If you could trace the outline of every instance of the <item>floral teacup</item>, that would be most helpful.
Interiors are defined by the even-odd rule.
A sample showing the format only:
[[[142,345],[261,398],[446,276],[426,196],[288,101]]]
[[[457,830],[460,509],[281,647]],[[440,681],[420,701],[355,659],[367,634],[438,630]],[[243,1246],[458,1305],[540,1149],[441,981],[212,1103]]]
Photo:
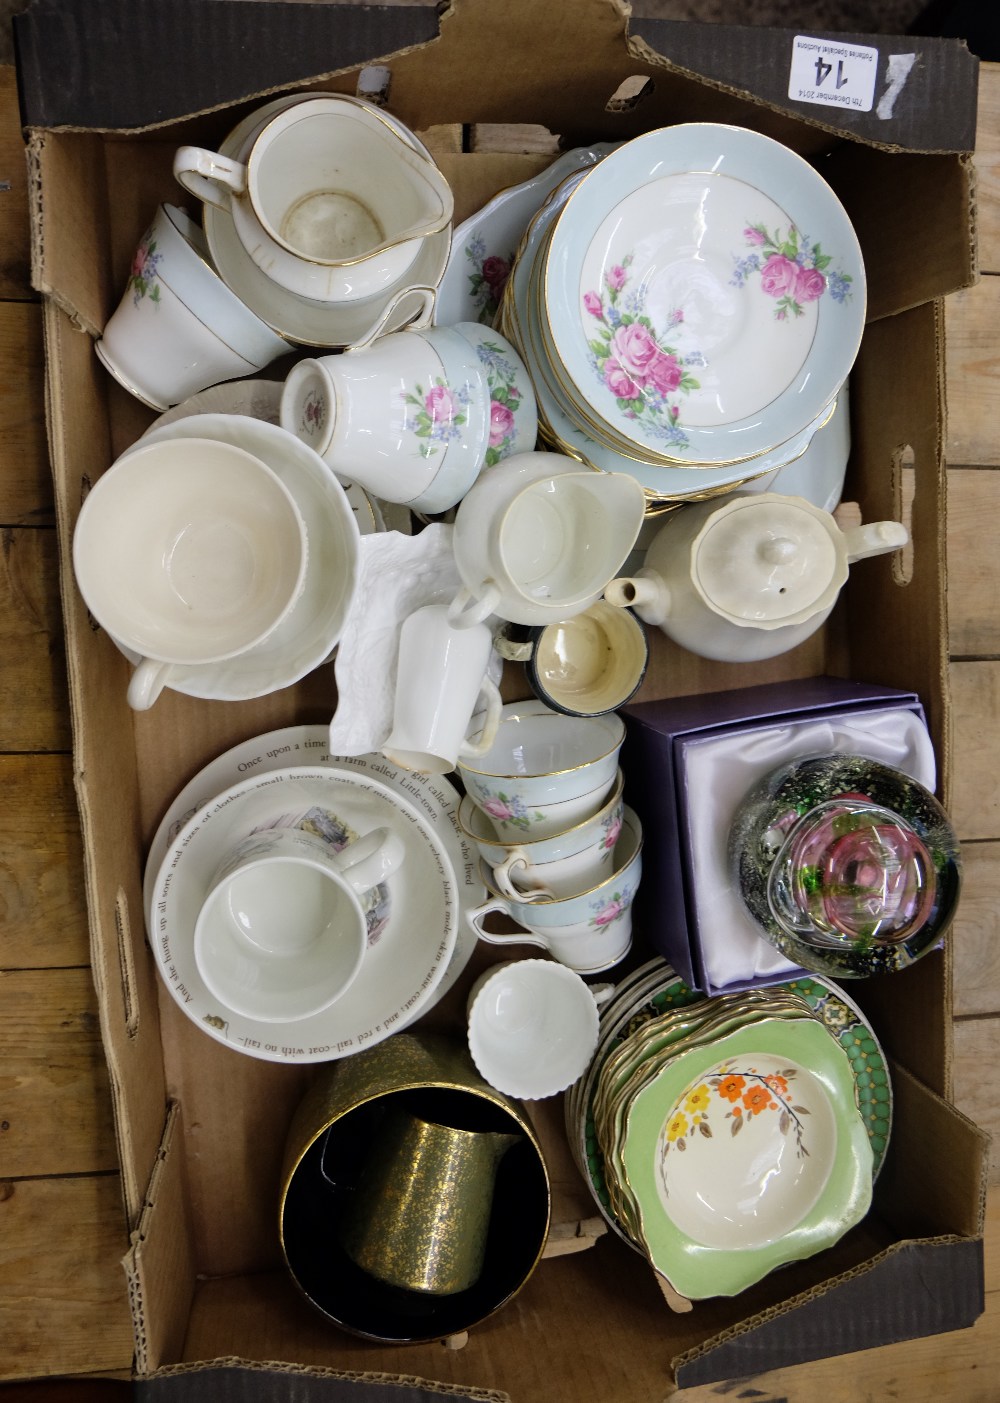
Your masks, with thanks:
[[[98,357],[118,382],[144,403],[161,411],[217,383],[252,374],[289,350],[289,342],[262,322],[221,280],[209,264],[203,233],[182,209],[166,204],[159,206],[134,255],[121,303],[108,321],[95,347]]]
[[[522,423],[533,444],[538,422],[527,374],[513,349],[495,333],[482,343],[468,339],[460,328],[417,328],[393,333],[341,355],[305,359],[294,366],[285,383],[280,410],[281,425],[321,454],[332,470],[380,498],[432,514],[448,511],[465,495],[484,466],[510,454],[523,434],[515,426]]]
[[[630,950],[632,941],[631,908],[641,876],[642,829],[637,816],[625,806],[621,832],[615,852],[615,870],[600,883],[578,893],[555,899],[538,899],[537,893],[516,899],[500,894],[491,883],[486,863],[482,864],[483,877],[493,897],[467,914],[479,938],[493,944],[532,944],[546,949],[555,959],[582,974],[600,973],[621,961]],[[492,933],[483,928],[482,920],[490,913],[503,913],[524,928],[521,932]]]
[[[468,796],[489,820],[501,841],[539,839],[568,830],[600,811],[614,785],[626,727],[617,713],[593,717],[562,716],[534,699],[504,706],[494,743],[484,756],[459,760],[458,768]]]
[[[623,776],[619,769],[617,780],[610,796],[597,813],[570,829],[546,838],[496,840],[489,818],[466,796],[459,807],[458,823],[476,842],[480,855],[492,868],[494,883],[501,894],[517,899],[539,895],[554,897],[568,896],[600,882],[614,870],[614,854],[623,823]]]

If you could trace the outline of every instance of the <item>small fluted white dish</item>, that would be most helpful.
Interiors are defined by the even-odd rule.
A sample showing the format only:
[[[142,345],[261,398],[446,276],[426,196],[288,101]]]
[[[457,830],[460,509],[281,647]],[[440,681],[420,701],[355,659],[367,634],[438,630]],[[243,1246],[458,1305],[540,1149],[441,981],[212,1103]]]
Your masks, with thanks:
[[[324,662],[336,646],[355,597],[359,574],[359,529],[343,488],[316,453],[277,426],[241,415],[203,414],[162,426],[138,440],[141,444],[192,437],[212,438],[238,445],[266,463],[287,486],[305,519],[310,552],[303,591],[286,619],[261,644],[236,658],[210,666],[178,668],[170,674],[170,688],[205,699],[244,700],[265,695],[296,682]]]

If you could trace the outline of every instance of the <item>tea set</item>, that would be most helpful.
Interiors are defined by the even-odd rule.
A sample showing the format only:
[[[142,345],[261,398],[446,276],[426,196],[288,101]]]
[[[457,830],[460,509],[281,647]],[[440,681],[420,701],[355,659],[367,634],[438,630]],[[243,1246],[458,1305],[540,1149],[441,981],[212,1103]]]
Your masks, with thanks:
[[[280,1208],[286,1264],[306,1294],[329,1318],[373,1339],[430,1339],[486,1317],[520,1287],[539,1260],[551,1201],[544,1158],[520,1103],[564,1094],[567,1134],[580,1171],[609,1223],[679,1295],[696,1298],[742,1290],[773,1268],[831,1245],[866,1213],[887,1137],[885,1065],[865,1017],[825,978],[904,968],[940,940],[954,911],[960,861],[948,819],[927,790],[886,767],[825,757],[814,784],[778,770],[732,817],[731,878],[762,936],[809,971],[801,978],[704,999],[660,960],[632,970],[633,901],[656,842],[628,801],[620,710],[643,683],[654,626],[691,653],[732,663],[771,658],[807,640],[832,612],[853,562],[907,543],[898,522],[846,523],[836,516],[849,447],[848,382],[865,318],[865,269],[847,213],[814,168],[776,141],[740,128],[694,122],[565,153],[537,177],[500,194],[453,232],[453,193],[422,142],[395,118],[360,98],[332,94],[282,96],[245,118],[214,151],[182,146],[173,173],[202,204],[202,225],[172,203],[158,207],[96,352],[113,377],[161,417],[99,478],[82,505],[72,545],[77,584],[89,610],[133,667],[127,702],[143,712],[167,689],[230,702],[279,692],[328,660],[367,601],[359,587],[364,539],[400,517],[442,517],[457,586],[397,621],[392,726],[380,751],[333,755],[326,726],[293,726],[248,739],[204,766],[173,798],[148,851],[143,896],[152,957],[176,1006],[214,1041],[265,1061],[317,1064],[317,1078],[290,1129]],[[478,948],[512,947],[474,981],[464,1006],[464,1043],[413,1028],[458,985]],[[504,704],[497,675],[520,663],[534,698]],[[872,1053],[861,1074],[839,1032],[849,1023]],[[252,377],[285,355],[295,356],[280,381]],[[618,969],[620,984],[586,982]]]

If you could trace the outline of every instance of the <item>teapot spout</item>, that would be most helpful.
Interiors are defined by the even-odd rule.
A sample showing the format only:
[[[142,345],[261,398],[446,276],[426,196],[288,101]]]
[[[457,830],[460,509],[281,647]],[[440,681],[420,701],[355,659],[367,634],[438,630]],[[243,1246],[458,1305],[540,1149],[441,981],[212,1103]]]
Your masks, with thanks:
[[[670,590],[660,575],[654,570],[644,569],[631,577],[619,577],[611,581],[605,589],[604,600],[617,607],[632,608],[642,621],[651,625],[662,625],[670,610]]]
[[[890,552],[905,546],[909,540],[909,534],[905,526],[893,520],[887,520],[856,526],[844,532],[844,542],[846,547],[848,563],[852,564],[858,560]]]

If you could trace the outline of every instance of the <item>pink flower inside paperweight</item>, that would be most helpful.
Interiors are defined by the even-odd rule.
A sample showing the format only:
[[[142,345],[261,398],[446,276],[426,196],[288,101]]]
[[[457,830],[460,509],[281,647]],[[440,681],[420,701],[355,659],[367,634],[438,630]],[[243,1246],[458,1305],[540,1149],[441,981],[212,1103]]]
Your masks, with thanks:
[[[939,942],[954,915],[960,884],[960,856],[952,823],[928,789],[893,768],[859,757],[827,756],[797,762],[769,774],[745,796],[730,830],[730,860],[733,876],[747,908],[773,946],[806,968],[838,979],[903,970]]]

